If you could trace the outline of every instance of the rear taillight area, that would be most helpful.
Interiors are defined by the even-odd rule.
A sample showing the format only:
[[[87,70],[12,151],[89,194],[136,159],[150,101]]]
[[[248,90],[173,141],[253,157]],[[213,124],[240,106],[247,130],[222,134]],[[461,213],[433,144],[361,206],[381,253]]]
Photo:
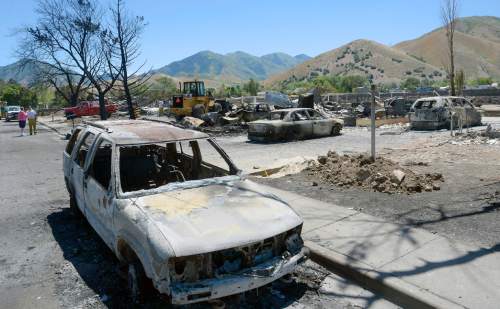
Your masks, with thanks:
[[[287,258],[300,252],[303,246],[303,241],[301,237],[301,233],[302,225],[291,230],[249,245],[208,253],[182,257],[170,258],[168,264],[171,283],[192,283],[200,280],[217,278],[231,274],[237,274],[247,269],[269,261],[274,258],[279,257]]]

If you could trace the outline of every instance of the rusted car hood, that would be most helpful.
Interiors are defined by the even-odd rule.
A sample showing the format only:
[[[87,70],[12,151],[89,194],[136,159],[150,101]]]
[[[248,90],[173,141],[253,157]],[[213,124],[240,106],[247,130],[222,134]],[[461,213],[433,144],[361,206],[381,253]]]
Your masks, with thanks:
[[[262,191],[262,187],[248,180],[239,181],[160,193],[137,198],[136,204],[143,209],[158,227],[170,244],[176,256],[185,256],[216,251],[244,245],[265,239],[291,229],[302,223],[302,219],[283,201],[273,195]]]

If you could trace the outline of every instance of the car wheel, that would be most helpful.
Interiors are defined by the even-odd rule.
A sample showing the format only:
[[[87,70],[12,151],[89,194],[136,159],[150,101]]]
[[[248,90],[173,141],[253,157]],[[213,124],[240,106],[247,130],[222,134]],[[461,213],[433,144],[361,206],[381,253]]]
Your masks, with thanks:
[[[145,274],[144,269],[140,261],[136,260],[136,261],[129,263],[128,266],[127,284],[131,300],[135,303],[141,303],[145,300],[147,292],[147,278]]]
[[[196,104],[192,109],[192,117],[198,118],[202,117],[200,116],[205,113],[205,107],[201,104]]]
[[[332,134],[332,136],[336,136],[340,135],[341,127],[337,125],[334,125],[332,128],[331,136]]]

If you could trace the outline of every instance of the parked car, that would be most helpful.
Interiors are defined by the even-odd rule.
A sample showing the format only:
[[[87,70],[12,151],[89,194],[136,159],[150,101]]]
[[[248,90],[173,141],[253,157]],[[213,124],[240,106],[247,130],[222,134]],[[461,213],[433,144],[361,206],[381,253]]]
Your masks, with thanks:
[[[112,121],[99,121],[76,127],[63,154],[64,177],[70,197],[70,207],[76,214],[81,213],[123,264],[128,265],[128,284],[132,298],[137,299],[144,294],[149,282],[161,293],[167,295],[173,304],[185,304],[214,299],[258,288],[290,273],[307,257],[307,249],[303,245],[301,234],[303,220],[280,196],[269,193],[265,188],[245,178],[224,151],[205,133],[183,129],[163,123],[141,120],[116,120]]]
[[[76,117],[89,116],[98,115],[100,114],[99,101],[82,101],[73,107],[64,108],[65,117],[69,119]],[[105,106],[108,116],[114,113],[118,110],[118,105],[107,102]]]
[[[6,106],[6,117],[5,121],[17,120],[18,119],[18,115],[21,109],[21,107],[19,106]]]
[[[267,119],[255,121],[248,124],[248,138],[252,141],[263,141],[295,140],[309,138],[335,135],[339,135],[343,126],[342,120],[338,119],[328,118],[316,110],[308,108],[295,108],[293,109],[284,109],[271,112]]]
[[[432,130],[451,127],[452,120],[455,128],[463,124],[464,128],[481,124],[481,115],[477,109],[466,99],[462,97],[442,96],[438,97],[429,97],[416,100],[412,106],[409,115],[411,128],[417,130]]]

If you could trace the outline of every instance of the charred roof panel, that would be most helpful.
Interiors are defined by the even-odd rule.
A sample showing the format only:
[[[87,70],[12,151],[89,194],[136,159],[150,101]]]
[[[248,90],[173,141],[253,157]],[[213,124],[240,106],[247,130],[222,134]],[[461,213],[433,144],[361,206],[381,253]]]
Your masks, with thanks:
[[[110,137],[114,140],[116,144],[133,144],[156,143],[172,141],[208,138],[209,136],[205,133],[179,128],[166,123],[141,120],[114,120],[110,121],[96,121],[89,124],[106,130]]]

